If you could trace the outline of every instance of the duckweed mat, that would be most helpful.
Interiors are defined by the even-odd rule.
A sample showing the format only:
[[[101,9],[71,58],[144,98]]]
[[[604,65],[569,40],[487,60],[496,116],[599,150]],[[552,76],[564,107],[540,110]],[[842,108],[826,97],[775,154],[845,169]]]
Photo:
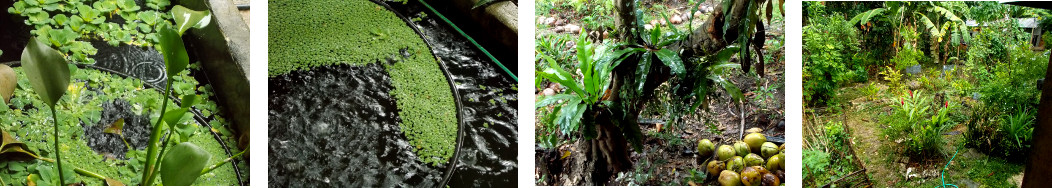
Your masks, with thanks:
[[[60,148],[63,152],[64,162],[120,181],[127,185],[137,185],[145,162],[144,138],[148,137],[148,121],[141,118],[154,118],[161,105],[157,100],[163,95],[141,80],[90,68],[79,68],[74,71],[70,87],[57,106],[61,136]],[[9,107],[0,108],[0,126],[18,140],[24,142],[41,156],[53,157],[52,138],[47,134],[52,132],[51,116],[43,102],[37,99],[20,67],[14,66],[19,79],[15,94]],[[189,121],[195,129],[195,136],[188,139],[212,154],[211,162],[224,160],[234,152],[240,152],[235,148],[226,148],[224,142],[234,142],[233,135],[225,128],[228,124],[215,109],[215,103],[207,86],[201,86],[187,71],[174,77],[184,89],[176,93],[197,93],[208,99],[194,108],[195,116]],[[0,161],[0,179],[7,185],[26,185],[26,176],[44,169],[51,169],[53,164],[33,160],[29,161]],[[194,185],[242,185],[238,169],[247,169],[247,165],[236,160],[198,178]],[[112,134],[98,131],[114,122],[108,122],[122,117],[125,121],[124,136],[129,146]],[[87,185],[106,185],[102,180],[77,174],[77,182],[83,182]],[[192,69],[196,69],[196,64],[192,64]],[[169,105],[176,105],[174,101]]]
[[[413,145],[413,149],[422,161],[436,165],[447,163],[454,153],[457,133],[457,114],[452,92],[447,80],[427,45],[413,29],[409,27],[394,13],[382,6],[367,0],[326,1],[270,0],[271,8],[270,47],[270,57],[274,57],[267,63],[271,77],[292,70],[308,70],[320,66],[338,64],[363,65],[383,61],[394,88],[391,93],[397,100],[402,131]]]

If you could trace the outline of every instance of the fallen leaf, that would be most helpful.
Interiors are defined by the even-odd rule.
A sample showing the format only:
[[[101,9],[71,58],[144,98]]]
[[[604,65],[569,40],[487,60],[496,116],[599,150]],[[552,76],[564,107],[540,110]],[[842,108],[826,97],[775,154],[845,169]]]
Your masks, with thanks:
[[[119,181],[114,179],[109,178],[105,178],[107,186],[126,186],[126,185]]]
[[[124,123],[124,119],[122,118],[117,120],[109,126],[102,131],[105,133],[107,133],[121,135],[122,137],[122,131]]]

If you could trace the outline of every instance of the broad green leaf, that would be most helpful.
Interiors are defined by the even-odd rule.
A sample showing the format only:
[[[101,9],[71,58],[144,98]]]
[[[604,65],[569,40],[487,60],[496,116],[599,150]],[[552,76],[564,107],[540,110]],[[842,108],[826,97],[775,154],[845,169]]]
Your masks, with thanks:
[[[726,48],[717,53],[714,60],[715,63],[721,63],[729,61],[729,60],[732,56],[740,51],[740,47],[735,45],[731,45],[733,46],[729,46]]]
[[[172,110],[165,112],[163,122],[170,126],[179,126],[177,125],[184,123],[180,121],[182,120],[182,119],[186,114],[189,109],[187,108],[180,108]]]
[[[580,86],[574,79],[570,73],[564,70],[558,66],[552,66],[554,67],[549,67],[542,71],[538,73],[537,77],[542,77],[549,80],[560,84],[570,89],[570,90],[583,97],[584,93],[583,89]],[[551,57],[541,54],[542,58],[543,58],[553,65],[558,65]]]
[[[581,100],[577,95],[563,94],[555,94],[557,95],[549,96],[541,96],[539,100],[537,100],[536,107],[537,108],[547,107],[547,106],[559,103],[559,101],[570,100],[572,99]]]
[[[5,104],[10,103],[11,98],[13,97],[14,91],[17,85],[17,79],[16,74],[12,68],[4,64],[0,64],[0,98]],[[6,106],[0,106],[0,108],[6,108]]]
[[[170,186],[187,186],[192,185],[201,174],[201,172],[210,160],[211,154],[190,142],[184,142],[174,146],[171,150],[168,151],[161,163],[160,174],[163,185]]]
[[[54,107],[58,100],[64,95],[70,81],[70,77],[68,67],[66,61],[61,53],[51,48],[45,43],[31,37],[21,57],[25,74],[30,82],[33,89],[44,102],[50,106]]]
[[[180,106],[182,108],[189,108],[199,103],[200,97],[200,96],[192,94],[188,94],[190,95],[184,95],[182,98]]]
[[[637,53],[643,53],[647,51],[646,49],[642,48],[628,48],[626,49],[617,51],[613,54],[609,56],[612,58],[612,63],[610,67],[612,69],[613,69],[620,65],[620,64],[624,59],[633,55]]]
[[[184,34],[186,30],[192,27],[197,28],[202,28],[206,26],[210,23],[211,17],[210,11],[194,11],[180,5],[176,5],[171,9],[171,13],[176,24],[177,30],[180,35]]]
[[[648,51],[642,55],[639,63],[637,68],[636,75],[638,78],[639,82],[637,88],[638,91],[642,92],[643,89],[647,79],[647,77],[649,73],[651,65],[651,60],[653,57],[652,52]]]
[[[181,36],[169,27],[165,26],[158,30],[160,41],[158,48],[164,57],[168,77],[170,78],[185,70],[190,61]]]
[[[728,80],[724,79],[722,76],[714,75],[709,77],[709,79],[714,81],[716,83],[720,84],[724,89],[734,100],[734,102],[741,102],[744,98],[744,96],[738,87]]]
[[[562,108],[558,115],[558,123],[560,129],[563,133],[568,135],[577,131],[582,117],[581,117],[586,107],[586,105],[582,103],[582,101],[578,99],[569,99],[566,103]]]
[[[685,73],[685,68],[683,63],[678,54],[677,54],[671,50],[667,49],[661,49],[655,53],[660,60],[667,66],[678,76],[683,76]]]

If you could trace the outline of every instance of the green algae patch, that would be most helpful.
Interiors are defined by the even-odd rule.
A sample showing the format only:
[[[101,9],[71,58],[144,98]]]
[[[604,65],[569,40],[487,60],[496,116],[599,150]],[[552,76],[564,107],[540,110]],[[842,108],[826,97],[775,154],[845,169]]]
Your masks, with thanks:
[[[269,47],[268,75],[271,77],[298,70],[308,70],[315,67],[337,64],[361,65],[380,61],[398,53],[402,49],[414,46],[420,47],[425,45],[414,31],[392,12],[381,6],[366,0],[307,1],[289,0],[270,0],[268,37]]]
[[[269,47],[268,76],[272,77],[299,70],[309,70],[315,67],[338,64],[363,65],[395,59],[393,64],[384,64],[394,88],[390,94],[395,97],[401,120],[400,128],[421,161],[435,165],[444,164],[453,156],[458,128],[456,107],[451,88],[436,59],[422,38],[401,19],[384,7],[367,0],[321,1],[269,0]]]
[[[140,80],[133,78],[126,78],[92,69],[76,69],[72,75],[72,82],[65,95],[57,102],[58,116],[61,135],[59,149],[63,151],[63,163],[80,168],[120,181],[126,185],[138,185],[144,165],[146,153],[144,149],[132,149],[124,153],[124,159],[114,158],[115,154],[95,152],[89,145],[83,127],[92,126],[102,118],[103,104],[116,100],[127,100],[132,106],[132,111],[137,115],[148,114],[152,119],[156,119],[156,113],[160,108],[161,104],[155,100],[163,95],[158,90],[145,88]],[[0,127],[14,136],[43,157],[52,158],[54,151],[52,138],[48,134],[52,129],[50,113],[43,101],[36,97],[25,76],[21,67],[13,68],[19,78],[14,96],[10,105],[14,109],[0,108]],[[231,125],[219,116],[216,103],[208,98],[213,94],[206,90],[207,85],[202,86],[186,71],[173,78],[173,87],[183,88],[175,93],[196,93],[206,99],[197,106],[200,111],[207,111],[214,120],[210,123],[217,131]],[[36,160],[31,161],[0,161],[0,182],[4,185],[27,186],[26,177],[40,165],[51,167],[53,164]],[[189,141],[212,153],[211,165],[228,157],[222,147],[209,132],[214,131],[194,121],[189,121],[196,134]],[[237,176],[229,163],[201,176],[194,184],[215,186],[228,185],[238,185]],[[106,184],[103,180],[75,173],[76,182],[83,182],[87,185],[100,186]],[[233,135],[221,134],[224,141],[235,144]],[[240,162],[239,167],[247,172],[247,166]],[[235,153],[241,151],[231,145],[231,151]],[[198,69],[198,64],[191,64],[191,68]],[[176,105],[173,101],[168,105]]]

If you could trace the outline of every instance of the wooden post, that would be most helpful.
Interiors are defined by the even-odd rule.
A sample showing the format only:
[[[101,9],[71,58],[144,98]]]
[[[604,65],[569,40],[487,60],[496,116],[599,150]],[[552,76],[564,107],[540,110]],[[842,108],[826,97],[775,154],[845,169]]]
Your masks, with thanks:
[[[1052,163],[1049,162],[1052,160],[1052,86],[1052,82],[1045,81],[1043,85],[1035,127],[1033,134],[1033,139],[1032,146],[1027,163],[1023,180],[1022,187],[1046,187],[1052,183],[1052,178],[1048,178],[1052,171]],[[1044,80],[1052,80],[1052,59],[1050,59]]]

